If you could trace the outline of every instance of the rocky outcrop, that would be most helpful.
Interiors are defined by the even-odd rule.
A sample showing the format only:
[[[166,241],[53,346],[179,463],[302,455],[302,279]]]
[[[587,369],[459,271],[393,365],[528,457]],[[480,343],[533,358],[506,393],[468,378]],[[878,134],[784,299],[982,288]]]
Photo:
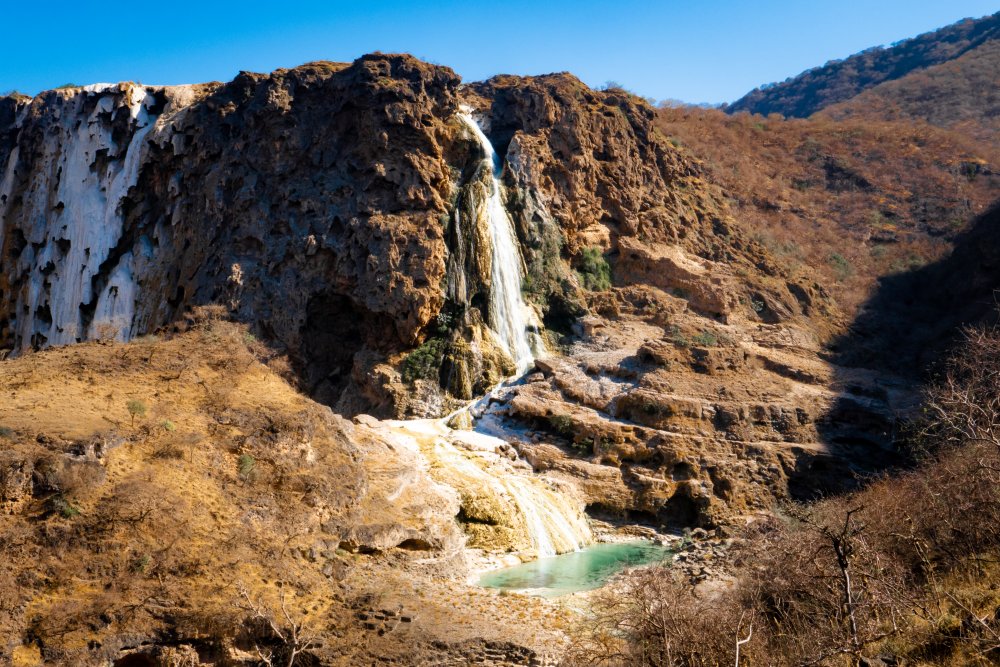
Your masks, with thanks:
[[[127,84],[58,90],[33,98],[5,98],[0,106],[0,143],[3,269],[0,273],[0,345],[18,350],[103,337],[130,338],[175,321],[192,306],[218,302],[290,353],[310,394],[348,414],[365,411],[402,416],[432,414],[485,391],[512,368],[485,330],[490,290],[488,239],[476,225],[471,193],[481,181],[482,146],[457,115],[462,104],[470,105],[500,158],[503,203],[512,217],[525,264],[525,293],[548,327],[565,332],[586,309],[573,266],[587,248],[596,248],[621,268],[621,280],[646,280],[635,254],[653,242],[662,252],[689,253],[693,263],[727,261],[777,271],[743,235],[699,177],[698,164],[683,156],[653,127],[654,113],[644,102],[622,91],[592,91],[568,73],[534,78],[502,77],[464,87],[453,71],[405,56],[370,55],[349,64],[315,63],[266,75],[243,73],[230,83],[160,89]],[[689,289],[692,307],[719,312],[734,309],[734,290],[717,286]],[[784,318],[799,311],[786,289],[758,299]],[[411,401],[412,383],[419,378],[430,382],[425,398]],[[423,344],[429,345],[406,369],[402,353]],[[676,290],[692,282],[691,276],[676,275]]]
[[[310,389],[334,402],[360,349],[401,349],[416,344],[444,301],[441,287],[447,250],[444,240],[452,173],[444,152],[459,79],[448,69],[426,65],[411,58],[371,56],[349,65],[316,64],[268,75],[242,74],[229,84],[180,91],[132,86],[92,87],[51,92],[29,101],[4,102],[3,211],[2,343],[17,350],[108,335],[128,338],[172,321],[192,305],[219,302],[291,351],[300,362]]]
[[[580,295],[566,261],[583,247],[626,234],[680,239],[693,224],[702,242],[713,221],[687,209],[671,185],[694,172],[652,129],[652,111],[626,94],[593,92],[568,74],[529,80],[501,78],[465,89],[452,71],[403,56],[372,55],[348,65],[316,63],[267,75],[243,73],[230,83],[170,89],[123,84],[52,91],[32,100],[5,98],[2,106],[3,270],[0,279],[0,344],[17,350],[101,337],[129,338],[173,321],[194,304],[219,303],[291,352],[311,393],[335,405],[348,385],[365,384],[380,362],[433,336],[445,315],[446,339],[469,342],[469,331],[452,336],[447,329],[481,327],[486,316],[465,317],[489,285],[460,224],[459,190],[480,156],[475,140],[455,117],[460,101],[472,102],[502,159],[506,203],[514,217],[528,269],[528,293],[552,322],[571,319],[582,312]],[[465,399],[503,372],[489,349],[468,352],[454,347],[446,356],[469,377],[451,374],[440,383]],[[382,398],[383,411],[396,412],[394,393],[364,386],[358,393]],[[444,278],[450,261],[467,279]]]
[[[808,498],[850,484],[856,473],[878,469],[891,456],[885,434],[891,431],[895,410],[906,405],[905,393],[875,391],[890,378],[856,370],[850,373],[820,359],[818,338],[794,320],[770,325],[733,316],[728,324],[693,308],[675,307],[679,299],[646,286],[647,298],[637,298],[638,287],[613,290],[610,302],[594,298],[595,313],[583,320],[578,339],[564,356],[538,360],[539,373],[529,376],[500,410],[527,431],[517,438],[517,450],[537,471],[575,482],[591,514],[668,527],[725,525],[750,513],[769,510],[777,498]],[[648,304],[659,299],[673,307],[649,309]]]
[[[63,344],[99,337],[129,338],[135,331],[136,282],[135,265],[138,256],[151,250],[149,243],[122,251],[117,248],[124,233],[124,205],[128,190],[134,186],[147,149],[145,140],[159,121],[174,114],[193,99],[195,92],[192,88],[145,88],[128,83],[51,91],[32,100],[5,98],[6,113],[0,114],[0,132],[4,135],[0,156],[0,241],[4,241],[0,279],[0,344],[20,349]]]

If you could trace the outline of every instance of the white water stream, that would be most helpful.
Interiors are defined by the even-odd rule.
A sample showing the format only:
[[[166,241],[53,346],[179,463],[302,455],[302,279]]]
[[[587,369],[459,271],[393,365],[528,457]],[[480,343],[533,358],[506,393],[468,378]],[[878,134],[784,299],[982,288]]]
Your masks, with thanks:
[[[418,449],[431,461],[431,470],[439,470],[440,481],[452,486],[462,495],[487,493],[519,515],[535,556],[542,558],[579,550],[593,538],[578,499],[546,478],[533,474],[527,465],[516,466],[500,454],[507,444],[500,438],[483,432],[450,429],[447,425],[453,414],[442,419],[388,422],[397,436],[403,436],[409,447]],[[458,117],[474,135],[484,154],[480,168],[488,170],[490,187],[487,196],[472,202],[476,217],[475,223],[489,231],[491,267],[488,323],[500,343],[515,362],[518,378],[531,368],[536,354],[544,351],[544,345],[537,333],[538,323],[534,311],[524,302],[521,292],[523,278],[522,261],[512,221],[503,205],[500,179],[501,163],[489,140],[468,110],[463,108]],[[480,411],[489,399],[488,395],[459,410]]]
[[[483,200],[474,202],[478,223],[484,224],[489,231],[491,246],[491,267],[488,323],[514,361],[519,376],[530,368],[536,353],[544,348],[539,336],[529,334],[529,327],[534,330],[538,329],[535,314],[522,299],[523,265],[512,221],[503,205],[500,178],[502,164],[491,143],[467,108],[463,108],[458,117],[472,132],[484,154],[480,168],[488,170],[490,178],[489,196]]]
[[[530,543],[533,554],[541,558],[578,550],[591,541],[591,533],[578,500],[548,480],[523,469],[518,469],[499,453],[503,440],[474,431],[452,430],[441,420],[428,419],[384,422],[393,431],[395,442],[420,453],[426,458],[437,481],[453,487],[464,500],[474,496],[488,496],[497,506],[509,508],[512,515],[510,523],[523,528]]]

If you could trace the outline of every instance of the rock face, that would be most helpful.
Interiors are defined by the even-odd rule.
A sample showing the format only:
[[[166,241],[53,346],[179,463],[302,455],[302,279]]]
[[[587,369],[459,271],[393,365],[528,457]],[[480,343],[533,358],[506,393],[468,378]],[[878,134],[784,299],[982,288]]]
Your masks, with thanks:
[[[532,249],[526,258],[534,274],[565,278],[558,261],[563,232],[574,241],[582,229],[606,238],[602,223],[635,231],[641,223],[656,230],[665,184],[659,168],[667,153],[643,134],[650,132],[650,116],[629,100],[594,93],[570,76],[557,76],[525,89],[518,80],[495,80],[474,93],[459,90],[459,79],[448,69],[426,65],[408,57],[368,56],[350,65],[314,64],[266,76],[244,73],[228,84],[176,89],[145,88],[129,84],[54,91],[32,100],[5,98],[3,119],[3,237],[2,345],[18,350],[106,336],[125,338],[155,330],[195,303],[222,302],[238,317],[258,323],[261,333],[284,344],[300,362],[309,388],[331,404],[338,400],[360,351],[395,352],[419,344],[445,303],[444,279],[448,258],[459,249],[455,201],[464,173],[478,158],[473,139],[455,119],[460,96],[497,96],[484,120],[502,143],[509,200],[518,205],[518,233]],[[485,287],[473,278],[456,305],[467,309]],[[581,123],[574,125],[566,114],[593,107]],[[566,170],[563,157],[586,163],[584,168]],[[542,280],[537,288],[543,298],[556,288]]]
[[[441,307],[446,251],[444,236],[452,174],[443,152],[458,79],[448,69],[430,67],[409,58],[368,57],[350,66],[319,64],[267,76],[244,74],[229,84],[200,88],[179,113],[171,91],[135,87],[74,89],[50,93],[29,102],[13,101],[13,117],[5,129],[3,290],[4,344],[17,350],[96,337],[103,322],[120,323],[119,337],[146,333],[170,321],[194,303],[222,302],[237,316],[257,323],[261,332],[287,346],[302,363],[309,387],[332,402],[350,372],[354,354],[363,348],[384,349],[411,347]]]
[[[465,88],[451,70],[406,57],[373,55],[347,65],[316,63],[267,75],[244,73],[230,83],[178,88],[103,85],[53,91],[33,99],[5,98],[0,106],[0,143],[3,268],[0,278],[0,345],[17,351],[102,337],[131,338],[169,323],[193,305],[219,302],[290,352],[310,393],[350,414],[362,410],[400,414],[447,405],[447,394],[467,399],[505,375],[507,366],[482,332],[489,263],[462,259],[477,252],[461,225],[461,191],[482,155],[475,139],[457,118],[460,101],[474,106],[501,158],[504,202],[513,217],[525,261],[528,293],[552,327],[563,325],[582,312],[580,293],[567,263],[588,246],[615,253],[618,238],[643,238],[687,245],[701,255],[724,259],[730,254],[718,243],[721,220],[700,190],[678,195],[697,171],[653,131],[651,110],[624,92],[593,92],[569,74],[527,79],[503,77]],[[392,369],[378,364],[430,337],[442,337],[425,375],[450,392],[413,405]]]
[[[146,149],[145,140],[161,118],[169,117],[191,99],[191,89],[148,89],[128,83],[49,92],[30,102],[6,98],[0,118],[6,120],[0,210],[4,223],[0,229],[0,240],[6,239],[0,293],[6,317],[2,320],[2,338],[18,349],[64,344],[90,338],[110,336],[126,339],[133,333],[137,296],[134,253],[148,248],[118,249],[124,232],[124,204],[129,189],[135,186]]]

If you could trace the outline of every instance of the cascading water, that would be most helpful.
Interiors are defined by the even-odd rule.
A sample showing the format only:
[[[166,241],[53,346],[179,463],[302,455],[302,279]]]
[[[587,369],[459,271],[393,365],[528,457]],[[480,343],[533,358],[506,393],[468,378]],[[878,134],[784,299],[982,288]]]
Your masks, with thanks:
[[[539,336],[529,334],[529,327],[538,330],[535,314],[522,299],[521,291],[523,278],[522,261],[512,222],[503,205],[500,178],[502,167],[501,162],[488,138],[467,109],[463,108],[457,118],[470,129],[484,154],[479,168],[488,172],[489,191],[487,196],[475,202],[476,222],[488,229],[491,248],[491,260],[488,323],[505,349],[514,361],[519,375],[528,370],[537,352],[541,352],[542,344]]]
[[[547,557],[578,550],[591,541],[591,534],[579,502],[568,491],[555,488],[548,480],[524,470],[519,470],[498,453],[505,442],[498,438],[473,431],[451,430],[440,420],[389,421],[397,443],[413,451],[419,451],[429,462],[429,468],[438,481],[454,488],[466,503],[472,498],[488,496],[503,508],[505,520],[524,532],[536,557]]]
[[[577,550],[592,540],[590,530],[577,499],[545,478],[532,474],[526,464],[517,467],[499,453],[509,450],[503,440],[485,432],[453,430],[447,426],[450,416],[443,419],[389,422],[393,430],[410,449],[418,449],[430,462],[430,470],[438,472],[440,481],[455,488],[467,503],[470,498],[489,496],[504,508],[505,519],[518,527],[526,536],[536,557],[546,557]],[[490,264],[488,322],[499,343],[514,360],[518,376],[530,369],[535,355],[545,350],[541,340],[534,332],[538,327],[536,315],[522,299],[522,262],[512,220],[504,208],[500,181],[501,163],[490,142],[468,110],[463,108],[458,117],[472,133],[484,154],[473,181],[484,184],[486,188],[469,187],[473,232],[472,237],[490,243],[487,255]],[[457,274],[455,293],[464,294],[469,281],[465,275]],[[461,225],[460,210],[455,211],[456,228]]]

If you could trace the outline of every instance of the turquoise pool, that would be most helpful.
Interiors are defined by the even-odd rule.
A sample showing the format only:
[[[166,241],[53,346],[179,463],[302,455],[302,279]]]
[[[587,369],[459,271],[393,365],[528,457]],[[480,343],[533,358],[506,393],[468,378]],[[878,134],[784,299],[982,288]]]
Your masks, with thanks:
[[[478,583],[484,587],[527,592],[545,597],[555,597],[599,588],[617,573],[629,567],[657,563],[669,558],[673,552],[671,548],[647,541],[631,541],[620,543],[601,543],[589,545],[579,551],[534,561],[505,569],[488,572],[482,575]]]

